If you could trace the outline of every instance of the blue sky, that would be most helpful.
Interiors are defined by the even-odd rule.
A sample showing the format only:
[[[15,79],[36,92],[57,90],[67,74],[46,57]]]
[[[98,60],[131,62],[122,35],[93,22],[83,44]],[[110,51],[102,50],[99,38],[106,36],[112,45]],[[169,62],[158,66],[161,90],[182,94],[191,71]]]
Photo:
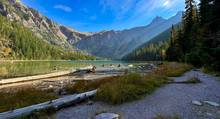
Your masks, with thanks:
[[[87,32],[92,32],[104,30],[112,30],[110,29],[118,30],[131,28],[133,27],[146,25],[150,23],[154,17],[159,16],[164,18],[168,18],[175,15],[179,11],[184,11],[184,0],[20,0],[26,5],[37,10],[41,13],[55,21],[66,26],[68,26],[80,31]]]

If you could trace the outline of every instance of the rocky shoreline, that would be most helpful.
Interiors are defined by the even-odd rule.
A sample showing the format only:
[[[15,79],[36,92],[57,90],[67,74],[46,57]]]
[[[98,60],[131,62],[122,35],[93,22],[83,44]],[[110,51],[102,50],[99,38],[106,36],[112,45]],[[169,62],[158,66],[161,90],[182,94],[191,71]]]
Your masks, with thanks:
[[[130,65],[126,66],[116,65],[118,66],[114,65],[107,66],[97,67],[95,72],[89,72],[81,70],[77,72],[72,73],[64,76],[60,76],[51,78],[47,78],[39,80],[35,80],[31,81],[14,83],[5,85],[0,85],[0,92],[8,92],[15,91],[20,89],[29,88],[35,88],[45,90],[51,89],[55,91],[57,93],[59,93],[65,86],[73,84],[78,81],[91,81],[100,79],[108,77],[116,76],[125,74],[129,72],[144,73],[152,71],[152,69],[156,68],[156,66],[152,64],[143,64],[141,65],[136,66]],[[62,93],[65,94],[65,92]]]

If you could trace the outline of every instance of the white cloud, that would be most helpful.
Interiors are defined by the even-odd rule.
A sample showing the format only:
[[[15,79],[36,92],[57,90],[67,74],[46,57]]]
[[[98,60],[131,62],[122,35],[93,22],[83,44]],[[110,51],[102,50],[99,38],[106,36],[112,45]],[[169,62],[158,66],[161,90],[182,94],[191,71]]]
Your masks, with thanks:
[[[71,12],[73,10],[69,7],[64,5],[55,5],[54,7],[55,9],[59,9],[64,11],[67,12]]]
[[[168,7],[170,5],[170,1],[168,0],[166,1],[165,1],[163,5],[164,7]]]

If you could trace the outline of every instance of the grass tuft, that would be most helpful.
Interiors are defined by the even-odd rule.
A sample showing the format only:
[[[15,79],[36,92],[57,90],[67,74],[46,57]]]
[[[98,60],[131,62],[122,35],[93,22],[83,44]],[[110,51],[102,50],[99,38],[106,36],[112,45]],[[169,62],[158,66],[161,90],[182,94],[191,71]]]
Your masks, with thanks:
[[[21,108],[27,106],[44,102],[58,98],[57,97],[55,94],[50,91],[44,91],[33,88],[27,88],[29,89],[24,89],[12,92],[0,92],[0,112],[2,112],[12,110],[19,108]]]
[[[167,62],[165,63],[159,67],[154,71],[154,74],[159,75],[167,76],[168,77],[176,77],[180,76],[186,72],[192,69],[193,67],[190,65],[182,63],[172,62]]]
[[[199,78],[195,77],[192,77],[187,80],[182,83],[185,83],[192,84],[201,83],[201,80]]]
[[[147,77],[141,77],[140,75],[136,74],[129,74],[118,78],[113,81],[112,82],[103,84],[98,90],[98,92],[96,96],[96,99],[102,101],[112,104],[122,104],[122,103],[134,100],[139,99],[145,95],[145,94],[149,94],[153,92],[156,88],[160,87],[165,82],[166,78],[162,77],[151,76]]]

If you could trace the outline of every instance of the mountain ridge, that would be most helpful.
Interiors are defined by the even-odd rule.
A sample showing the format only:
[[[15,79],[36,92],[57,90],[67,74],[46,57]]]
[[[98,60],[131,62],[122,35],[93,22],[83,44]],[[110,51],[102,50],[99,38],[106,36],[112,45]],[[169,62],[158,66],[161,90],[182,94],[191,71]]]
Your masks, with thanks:
[[[179,11],[176,15],[168,19],[165,19],[161,17],[157,17],[149,24],[145,26],[136,27],[129,29],[117,31],[113,30],[101,32],[94,34],[83,39],[76,43],[76,47],[82,50],[85,50],[92,54],[100,57],[104,57],[116,59],[120,59],[121,58],[142,44],[149,40],[158,35],[169,28],[173,24],[180,22],[182,17],[182,13],[180,12]]]
[[[89,34],[87,33],[83,33],[65,26],[59,24],[55,22],[50,19],[32,8],[30,8],[23,4],[21,1],[17,0],[3,0],[1,1],[0,2],[0,13],[1,15],[6,17],[11,21],[16,21],[20,23],[31,30],[33,32],[39,37],[43,39],[47,42],[51,44],[59,46],[68,50],[73,50],[72,44],[76,42],[82,38],[87,36]]]
[[[17,21],[29,29],[42,39],[51,44],[59,46],[69,51],[75,51],[82,50],[87,52],[90,54],[100,57],[110,58],[115,59],[119,59],[131,52],[139,46],[147,41],[151,39],[165,30],[173,24],[175,24],[180,21],[182,16],[180,11],[174,16],[168,19],[163,18],[158,16],[154,18],[150,24],[146,25],[123,30],[105,30],[98,32],[81,32],[66,26],[57,23],[35,10],[28,7],[18,0],[2,0],[0,3],[0,14],[6,17],[11,21]]]

